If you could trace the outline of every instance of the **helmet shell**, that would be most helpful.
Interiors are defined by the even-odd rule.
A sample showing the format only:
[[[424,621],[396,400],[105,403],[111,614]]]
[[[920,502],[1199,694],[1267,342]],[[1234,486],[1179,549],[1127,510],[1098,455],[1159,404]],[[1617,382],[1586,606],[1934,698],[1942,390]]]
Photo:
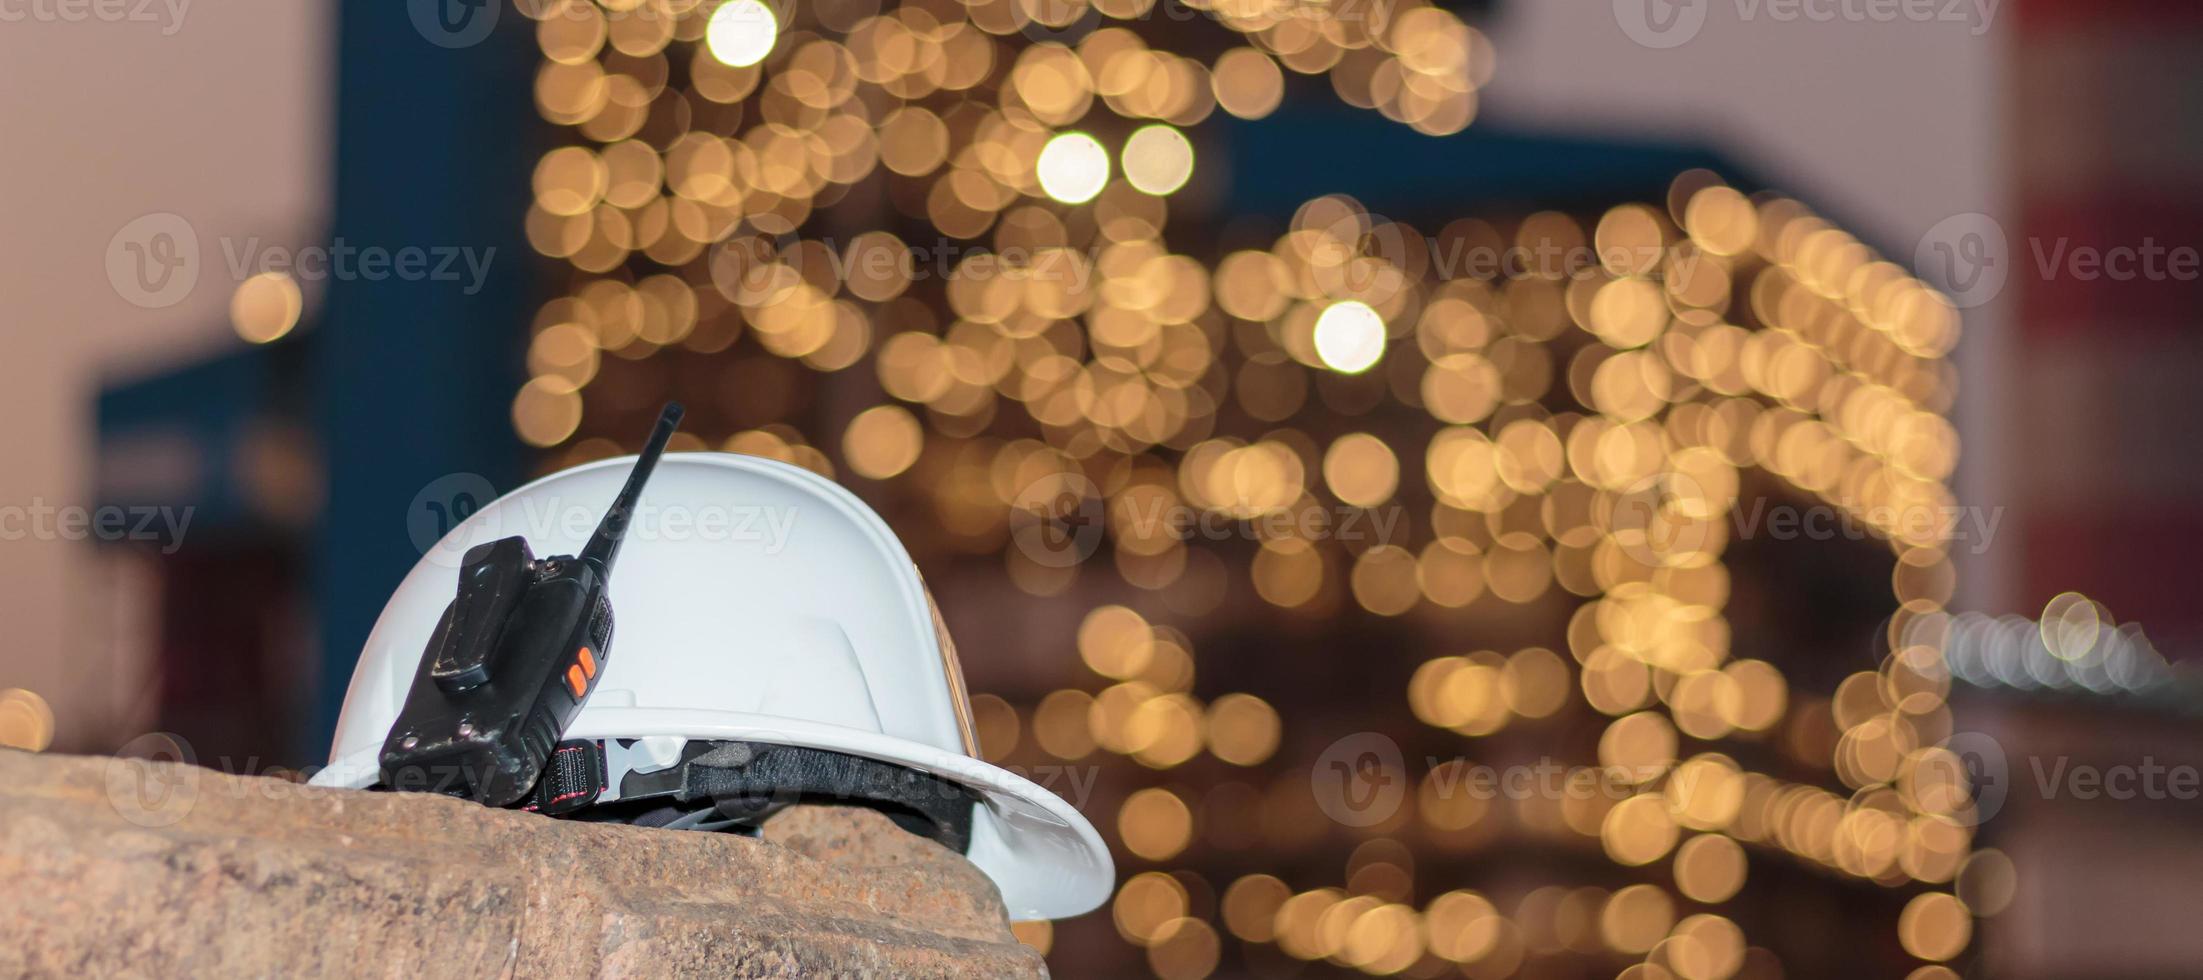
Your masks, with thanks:
[[[976,759],[960,665],[917,570],[884,521],[845,489],[804,469],[762,458],[719,453],[680,453],[664,456],[640,498],[609,583],[615,628],[598,686],[569,727],[565,737],[742,740],[826,749],[904,765],[968,786],[979,799],[967,856],[998,885],[1013,919],[1059,918],[1089,911],[1108,897],[1114,872],[1107,850],[1088,821],[1064,800],[1016,774]],[[329,766],[312,779],[317,785],[365,788],[377,780],[377,755],[400,710],[432,631],[455,592],[461,557],[474,545],[521,534],[539,557],[578,553],[624,482],[634,457],[593,462],[530,483],[469,515],[424,555],[387,603],[361,654],[336,729]]]

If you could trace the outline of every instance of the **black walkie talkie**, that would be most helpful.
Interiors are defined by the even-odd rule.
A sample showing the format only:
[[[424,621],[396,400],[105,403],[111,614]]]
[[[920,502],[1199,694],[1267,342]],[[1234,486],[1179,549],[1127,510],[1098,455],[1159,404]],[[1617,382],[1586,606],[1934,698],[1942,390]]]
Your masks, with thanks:
[[[456,594],[429,641],[404,706],[386,740],[379,758],[382,786],[396,790],[440,792],[507,807],[530,792],[570,722],[594,686],[608,658],[614,625],[607,583],[638,498],[684,413],[678,404],[667,405],[624,486],[579,556],[555,556],[537,562],[525,538],[516,535],[477,546],[465,553]]]

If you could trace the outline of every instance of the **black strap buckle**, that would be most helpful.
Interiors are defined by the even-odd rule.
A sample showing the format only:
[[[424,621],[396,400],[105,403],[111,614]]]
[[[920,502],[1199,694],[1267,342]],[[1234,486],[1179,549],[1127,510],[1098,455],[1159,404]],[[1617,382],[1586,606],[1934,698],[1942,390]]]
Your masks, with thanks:
[[[606,754],[601,742],[592,740],[568,740],[557,744],[528,802],[519,809],[555,816],[570,813],[593,804],[609,785]]]

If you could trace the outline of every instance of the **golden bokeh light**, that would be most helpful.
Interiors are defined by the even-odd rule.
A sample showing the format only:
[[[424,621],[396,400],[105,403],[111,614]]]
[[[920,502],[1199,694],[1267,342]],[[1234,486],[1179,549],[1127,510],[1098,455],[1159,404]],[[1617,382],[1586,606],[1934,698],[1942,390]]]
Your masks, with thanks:
[[[1075,761],[1089,756],[1097,747],[1089,724],[1094,698],[1082,690],[1067,689],[1054,691],[1043,698],[1033,714],[1032,731],[1034,741],[1046,752],[1059,759]]]
[[[1207,727],[1211,752],[1224,761],[1238,766],[1254,766],[1266,761],[1276,751],[1282,728],[1281,721],[1275,709],[1262,699],[1247,694],[1229,694],[1215,700],[1208,708]]]
[[[1417,585],[1417,566],[1414,562],[1414,553],[1393,544],[1379,544],[1355,559],[1355,566],[1346,579],[1355,592],[1355,601],[1381,617],[1394,617],[1413,608],[1422,595]]]
[[[1701,834],[1690,839],[1677,849],[1674,860],[1674,876],[1678,890],[1696,902],[1716,904],[1729,900],[1744,885],[1747,869],[1744,851],[1733,839],[1717,834]]]
[[[583,403],[578,391],[564,380],[550,376],[538,376],[526,384],[516,396],[512,406],[512,416],[516,432],[531,446],[550,446],[562,442],[574,433],[582,419]]]
[[[1032,948],[1045,957],[1053,947],[1054,937],[1053,922],[1046,920],[1012,922],[1010,927],[1013,934],[1020,943]]]
[[[1619,864],[1635,866],[1648,864],[1666,855],[1676,842],[1678,830],[1667,809],[1665,801],[1656,793],[1629,797],[1609,810],[1600,830],[1601,841],[1609,857]]]
[[[1137,856],[1150,861],[1166,861],[1184,850],[1190,841],[1192,832],[1192,813],[1182,798],[1167,788],[1149,787],[1135,792],[1125,800],[1118,813],[1118,832],[1127,849]]]
[[[1110,179],[1109,153],[1093,136],[1079,132],[1064,132],[1051,137],[1041,150],[1035,168],[1040,187],[1050,198],[1066,204],[1085,204],[1098,196]]]
[[[1648,963],[1664,966],[1676,976],[1685,980],[1710,980],[1735,976],[1744,963],[1746,946],[1742,930],[1730,919],[1714,913],[1700,913],[1686,918],[1676,924],[1669,938],[1657,945],[1648,958]]]
[[[1313,336],[1314,349],[1325,367],[1346,374],[1358,374],[1374,366],[1384,354],[1387,327],[1381,315],[1366,303],[1356,300],[1345,300],[1326,307],[1316,321]]]
[[[1256,48],[1240,47],[1226,52],[1218,58],[1212,72],[1212,83],[1217,103],[1232,115],[1249,120],[1265,118],[1277,108],[1284,96],[1284,76],[1274,60]]]
[[[1974,915],[1985,917],[1998,915],[2008,907],[2018,892],[2018,875],[2013,860],[2001,850],[1985,849],[1976,852],[1966,859],[1955,880],[1957,897]]]
[[[1201,980],[1215,971],[1221,954],[1221,942],[1214,928],[1203,919],[1181,917],[1164,924],[1157,931],[1147,950],[1147,959],[1151,970],[1158,980]]]
[[[759,0],[729,0],[714,11],[708,24],[706,35],[708,51],[723,64],[737,68],[749,67],[762,61],[772,52],[779,35],[779,24],[770,7]]]
[[[1131,876],[1119,888],[1111,906],[1111,917],[1120,935],[1129,942],[1144,946],[1152,943],[1166,925],[1187,915],[1189,897],[1185,886],[1168,873],[1148,871]]]
[[[1598,744],[1599,763],[1614,771],[1616,778],[1638,784],[1650,782],[1675,762],[1677,747],[1677,738],[1674,726],[1666,716],[1654,711],[1645,711],[1619,718],[1608,726]]]
[[[1668,934],[1674,923],[1674,904],[1669,895],[1654,884],[1634,884],[1615,891],[1601,909],[1599,931],[1607,946],[1624,953],[1641,954],[1650,950]]]
[[[1191,143],[1182,132],[1166,124],[1154,124],[1137,129],[1128,139],[1121,154],[1123,169],[1127,182],[1140,191],[1154,196],[1167,196],[1182,188],[1190,180],[1194,166],[1194,151]]]
[[[1225,892],[1221,901],[1221,914],[1227,928],[1233,936],[1249,942],[1269,942],[1275,938],[1274,923],[1278,910],[1292,894],[1291,889],[1276,877],[1264,873],[1239,877]]]
[[[1390,499],[1398,486],[1399,464],[1391,449],[1374,436],[1362,432],[1341,436],[1326,451],[1322,465],[1325,482],[1342,502],[1361,507],[1376,507]]]
[[[1098,607],[1087,614],[1077,632],[1077,648],[1087,666],[1102,676],[1122,680],[1137,677],[1147,669],[1156,654],[1153,627],[1137,612],[1125,606],[1111,605]]]
[[[249,277],[239,284],[230,299],[229,314],[233,328],[241,338],[256,344],[268,343],[286,336],[297,326],[304,308],[299,285],[290,275],[276,272],[266,272]]]
[[[1414,554],[1394,545],[1378,545],[1365,551],[1356,558],[1349,574],[1349,582],[1357,603],[1370,612],[1385,616],[1398,616],[1410,611],[1421,597],[1418,585],[1418,563]]]
[[[34,692],[19,687],[0,691],[0,748],[42,753],[51,743],[54,735],[55,718],[46,700]]]
[[[1970,943],[1972,935],[1972,918],[1970,910],[1956,897],[1948,893],[1926,891],[1908,902],[1901,914],[1898,925],[1898,935],[1907,952],[1923,960],[1944,961],[1957,956]]]
[[[1451,891],[1431,899],[1424,916],[1426,945],[1433,954],[1456,963],[1471,963],[1484,959],[1501,940],[1503,919],[1489,900],[1474,891]]]
[[[867,479],[884,480],[900,474],[916,462],[923,447],[923,428],[908,410],[896,405],[882,405],[866,410],[852,419],[844,435],[843,452],[851,471]]]
[[[1016,750],[1020,739],[1022,724],[1015,708],[999,696],[984,693],[971,696],[970,704],[974,730],[981,750],[981,757],[990,761],[1003,760]]]

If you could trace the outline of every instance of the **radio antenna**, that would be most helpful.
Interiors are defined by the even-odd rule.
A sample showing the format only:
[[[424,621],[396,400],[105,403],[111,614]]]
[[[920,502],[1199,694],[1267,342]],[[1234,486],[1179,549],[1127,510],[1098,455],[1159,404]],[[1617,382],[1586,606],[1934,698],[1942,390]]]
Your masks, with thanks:
[[[606,574],[610,572],[625,536],[629,519],[643,489],[683,416],[684,410],[678,402],[669,402],[664,408],[625,485],[608,510],[580,556],[583,561],[595,560]]]

